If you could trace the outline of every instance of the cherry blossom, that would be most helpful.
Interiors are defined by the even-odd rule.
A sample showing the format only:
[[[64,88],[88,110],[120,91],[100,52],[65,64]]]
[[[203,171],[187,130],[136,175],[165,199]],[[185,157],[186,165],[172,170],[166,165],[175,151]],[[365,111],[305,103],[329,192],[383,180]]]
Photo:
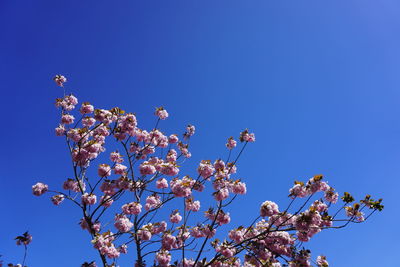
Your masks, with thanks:
[[[64,175],[61,192],[50,190],[46,184],[38,183],[32,186],[33,195],[51,194],[51,202],[58,207],[63,201],[70,201],[79,212],[79,226],[91,237],[93,248],[98,251],[101,267],[116,266],[116,259],[133,253],[132,262],[139,267],[147,265],[193,267],[208,266],[212,267],[311,266],[312,262],[311,252],[304,247],[316,235],[330,228],[341,228],[351,223],[364,222],[373,212],[383,210],[382,199],[374,200],[368,195],[358,202],[347,191],[341,197],[320,174],[302,181],[295,181],[289,192],[286,209],[272,201],[260,199],[261,205],[258,213],[248,220],[248,225],[239,226],[231,223],[230,204],[249,192],[244,179],[238,179],[238,163],[245,147],[256,141],[255,134],[246,129],[236,137],[229,137],[225,145],[228,151],[212,159],[193,161],[189,145],[194,142],[195,125],[187,125],[185,132],[181,135],[164,132],[159,126],[169,115],[164,107],[156,108],[153,127],[146,129],[139,123],[135,113],[126,112],[118,107],[107,109],[96,108],[88,102],[83,102],[79,109],[74,110],[79,101],[73,94],[56,99],[55,105],[60,109],[61,123],[55,123],[55,135],[66,141],[72,164],[72,171]],[[315,263],[320,267],[327,267],[328,263],[325,256],[317,256]],[[63,86],[67,78],[58,74],[54,79],[58,86]],[[17,239],[20,245],[28,245],[31,240],[31,235]],[[82,266],[97,266],[95,261],[85,262]],[[101,155],[106,151],[111,151],[106,155]],[[337,204],[341,199],[345,204]],[[240,150],[234,150],[239,145]]]

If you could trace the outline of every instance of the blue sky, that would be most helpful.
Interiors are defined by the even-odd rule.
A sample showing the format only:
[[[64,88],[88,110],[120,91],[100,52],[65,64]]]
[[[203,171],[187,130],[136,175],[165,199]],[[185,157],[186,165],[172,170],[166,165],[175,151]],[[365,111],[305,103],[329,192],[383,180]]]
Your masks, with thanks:
[[[400,113],[400,33],[399,2],[394,0],[280,1],[239,1],[235,0],[201,1],[137,1],[133,0],[109,1],[51,1],[47,0],[27,1],[1,0],[0,5],[0,65],[2,128],[0,143],[3,152],[0,156],[2,171],[0,237],[0,252],[7,262],[22,259],[22,248],[15,247],[13,237],[29,229],[34,236],[28,259],[29,267],[66,266],[76,266],[96,255],[90,245],[88,235],[78,228],[79,213],[69,204],[56,208],[46,198],[37,198],[31,195],[31,185],[40,179],[56,189],[71,174],[66,147],[62,140],[54,136],[54,128],[58,122],[58,111],[53,107],[54,99],[62,94],[51,79],[57,73],[68,76],[68,88],[82,101],[89,101],[97,107],[110,108],[117,105],[126,110],[136,112],[141,126],[149,128],[154,124],[153,111],[156,106],[165,106],[171,117],[162,125],[167,132],[181,132],[188,122],[197,126],[197,132],[191,144],[193,157],[189,163],[194,174],[196,163],[202,159],[215,159],[226,155],[224,144],[227,137],[234,136],[247,127],[256,133],[257,142],[249,147],[239,164],[239,175],[246,181],[249,193],[231,206],[232,226],[250,222],[263,200],[273,200],[283,207],[288,203],[287,194],[294,180],[304,180],[315,174],[323,173],[328,181],[340,192],[349,191],[360,199],[367,193],[384,198],[386,209],[365,223],[338,230],[318,234],[309,245],[315,257],[320,253],[325,254],[333,266],[395,266],[400,246],[396,238],[399,217],[397,204],[399,183]],[[122,266],[130,266],[126,257],[120,261]]]

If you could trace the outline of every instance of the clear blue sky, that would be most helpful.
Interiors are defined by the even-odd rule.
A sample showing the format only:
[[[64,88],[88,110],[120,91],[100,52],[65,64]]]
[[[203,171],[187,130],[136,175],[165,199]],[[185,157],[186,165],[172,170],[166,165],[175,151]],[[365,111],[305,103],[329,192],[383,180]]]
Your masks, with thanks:
[[[309,245],[315,258],[319,253],[325,254],[333,266],[347,267],[360,266],[397,266],[400,246],[398,241],[400,150],[400,2],[396,0],[274,1],[214,0],[114,1],[38,0],[34,1],[0,0],[0,74],[2,126],[0,163],[2,168],[0,196],[0,252],[7,261],[21,261],[22,249],[14,245],[13,237],[29,229],[34,236],[28,261],[30,267],[76,266],[96,254],[89,242],[88,235],[78,228],[79,213],[69,204],[56,208],[46,198],[37,198],[31,195],[31,185],[37,180],[44,180],[52,187],[60,187],[63,180],[72,174],[63,140],[53,135],[59,114],[52,103],[61,93],[50,78],[59,72],[69,77],[68,87],[83,101],[90,101],[98,107],[110,108],[117,105],[138,114],[139,123],[144,127],[153,127],[153,107],[164,105],[172,116],[163,124],[169,132],[180,132],[188,122],[197,126],[197,133],[192,142],[193,166],[201,159],[214,159],[224,155],[225,139],[247,127],[256,133],[257,142],[249,147],[239,165],[239,174],[247,183],[249,194],[241,198],[231,207],[233,225],[248,223],[264,200],[273,200],[283,207],[288,203],[287,195],[294,179],[305,179],[321,172],[339,192],[350,191],[360,198],[367,193],[384,198],[386,209],[363,224],[318,234]],[[131,266],[126,258],[121,260],[122,267]]]

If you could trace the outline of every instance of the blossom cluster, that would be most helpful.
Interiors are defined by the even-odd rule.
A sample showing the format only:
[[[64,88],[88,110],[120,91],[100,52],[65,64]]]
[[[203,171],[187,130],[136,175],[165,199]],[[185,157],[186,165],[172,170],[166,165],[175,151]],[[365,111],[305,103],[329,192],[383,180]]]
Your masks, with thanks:
[[[158,266],[210,266],[214,267],[237,266],[255,267],[268,266],[280,267],[282,259],[292,267],[311,266],[311,254],[307,249],[298,250],[298,245],[308,241],[316,234],[334,225],[336,215],[329,210],[339,199],[339,193],[324,180],[322,175],[316,175],[304,182],[296,182],[289,192],[290,201],[305,199],[304,205],[298,210],[280,209],[276,203],[268,200],[261,203],[258,218],[248,227],[242,226],[230,228],[227,239],[219,241],[219,229],[231,223],[231,217],[227,207],[236,197],[248,193],[244,180],[237,177],[239,158],[247,144],[256,141],[255,134],[245,130],[240,133],[237,141],[232,137],[228,138],[225,145],[229,152],[228,159],[201,160],[191,176],[185,173],[182,164],[192,155],[189,149],[190,140],[195,133],[195,126],[187,125],[181,137],[177,134],[166,134],[158,128],[158,124],[171,116],[163,106],[155,109],[156,126],[151,129],[140,128],[136,115],[118,108],[99,109],[87,102],[82,103],[77,112],[73,113],[79,103],[76,97],[70,94],[56,100],[55,106],[61,110],[60,122],[55,131],[56,136],[65,136],[73,164],[73,176],[65,179],[62,183],[63,192],[52,190],[46,184],[38,183],[32,187],[33,195],[40,196],[47,192],[52,193],[51,201],[58,206],[66,199],[71,201],[81,209],[84,215],[78,225],[91,235],[93,247],[98,250],[103,266],[114,266],[116,258],[127,253],[128,246],[133,246],[136,253],[136,266],[146,266],[146,262],[153,262]],[[365,218],[363,210],[368,209],[373,211],[382,209],[381,200],[377,201],[367,198],[343,209],[349,222],[362,222]],[[200,195],[208,194],[210,189],[214,207],[202,207]],[[325,256],[319,256],[316,260],[318,266],[327,267],[328,263]],[[54,79],[57,85],[63,86],[67,78],[58,74]],[[119,147],[107,153],[108,140],[114,140]],[[206,247],[216,255],[208,259],[201,257]],[[243,144],[235,160],[229,160],[239,143]],[[112,209],[112,223],[101,221]],[[183,204],[183,209],[175,203],[172,211],[165,210],[173,202]],[[346,194],[345,203],[354,202]],[[94,261],[81,266],[97,266]],[[176,255],[177,249],[182,251],[182,257]],[[306,205],[311,198],[317,198],[308,206]]]

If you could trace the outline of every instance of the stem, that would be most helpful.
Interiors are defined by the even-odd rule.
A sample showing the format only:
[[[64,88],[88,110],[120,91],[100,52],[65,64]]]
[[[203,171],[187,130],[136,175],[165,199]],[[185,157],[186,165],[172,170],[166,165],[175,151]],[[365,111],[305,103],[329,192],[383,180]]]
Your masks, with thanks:
[[[143,267],[143,261],[141,253],[140,240],[137,234],[138,230],[138,215],[135,215],[134,223],[135,237],[134,235],[136,245],[137,259],[138,267]]]
[[[27,245],[24,245],[24,255],[23,259],[22,266],[25,267],[25,263],[27,254]]]
[[[204,241],[197,256],[194,264],[192,265],[195,266],[196,266],[196,264],[200,258],[206,244],[209,238],[209,236],[207,236]],[[215,217],[210,227],[210,230],[212,230],[215,224],[220,211],[221,211],[222,205],[222,201],[220,201],[218,207],[218,209],[215,215]]]

